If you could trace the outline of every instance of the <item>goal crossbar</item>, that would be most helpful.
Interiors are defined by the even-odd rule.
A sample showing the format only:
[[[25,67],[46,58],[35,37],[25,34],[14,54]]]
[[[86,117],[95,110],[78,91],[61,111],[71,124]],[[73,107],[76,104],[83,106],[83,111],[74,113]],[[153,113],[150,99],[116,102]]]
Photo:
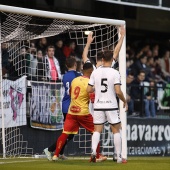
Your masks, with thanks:
[[[4,5],[0,5],[0,11],[7,12],[22,14],[36,16],[48,18],[61,19],[65,19],[72,20],[74,17],[74,21],[86,22],[93,23],[107,24],[114,25],[125,25],[125,21],[121,20],[111,19],[106,19],[95,17],[84,16],[78,15],[68,14],[53,12],[46,11],[40,10],[29,9],[25,8],[15,7]]]

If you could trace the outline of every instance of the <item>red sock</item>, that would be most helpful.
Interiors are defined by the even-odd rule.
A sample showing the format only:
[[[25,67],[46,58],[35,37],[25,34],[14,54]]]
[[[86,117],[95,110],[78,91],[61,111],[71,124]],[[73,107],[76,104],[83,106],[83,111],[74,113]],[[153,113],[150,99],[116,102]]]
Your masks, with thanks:
[[[68,137],[68,135],[64,133],[62,133],[58,139],[56,143],[56,148],[54,156],[55,154],[58,158],[60,152],[66,141]]]
[[[96,151],[96,158],[99,158],[100,154],[100,143],[99,141]]]

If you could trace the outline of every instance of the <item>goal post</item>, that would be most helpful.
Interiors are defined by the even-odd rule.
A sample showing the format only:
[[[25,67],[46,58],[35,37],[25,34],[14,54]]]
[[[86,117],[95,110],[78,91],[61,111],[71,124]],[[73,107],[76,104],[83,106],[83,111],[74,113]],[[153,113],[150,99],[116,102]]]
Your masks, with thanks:
[[[69,33],[70,39],[75,39],[77,44],[84,47],[86,43],[87,35],[84,35],[84,31],[94,31],[95,33],[96,40],[92,43],[93,47],[89,49],[89,53],[90,57],[96,57],[97,51],[107,47],[109,50],[112,45],[114,48],[119,38],[119,32],[118,27],[124,25],[122,26],[126,27],[125,21],[121,20],[110,19],[93,17],[76,15],[71,14],[67,14],[38,10],[2,5],[0,5],[0,11],[5,17],[4,21],[1,16],[0,31],[0,44],[4,43],[8,43],[10,54],[12,58],[16,59],[18,52],[22,47],[22,46],[26,46],[24,41],[29,41],[45,37],[49,37],[56,36],[62,34]],[[126,97],[126,36],[119,54],[119,69],[121,76],[122,87],[121,87],[124,94]],[[4,130],[7,128],[4,124],[4,120],[3,97],[2,91],[3,91],[2,83],[3,79],[2,70],[2,63],[0,58],[0,71],[1,103],[1,107],[0,114],[2,123],[2,131],[0,134],[0,139],[2,139],[3,149],[3,157],[6,157],[6,137],[5,136],[8,131]],[[122,125],[122,155],[124,159],[127,159],[127,150],[126,129],[127,119],[125,111],[122,102],[120,102],[120,113]],[[2,57],[2,52],[0,47],[0,53]],[[116,41],[115,39],[116,35],[118,37]],[[44,23],[41,21],[45,21]]]
[[[93,17],[85,16],[78,15],[68,14],[53,12],[38,10],[29,9],[17,7],[8,6],[4,5],[0,5],[0,11],[2,11],[6,12],[22,14],[36,16],[49,18],[58,19],[62,19],[78,21],[88,23],[98,23],[102,24],[117,25],[125,25],[125,21],[121,20],[110,19],[102,18]]]

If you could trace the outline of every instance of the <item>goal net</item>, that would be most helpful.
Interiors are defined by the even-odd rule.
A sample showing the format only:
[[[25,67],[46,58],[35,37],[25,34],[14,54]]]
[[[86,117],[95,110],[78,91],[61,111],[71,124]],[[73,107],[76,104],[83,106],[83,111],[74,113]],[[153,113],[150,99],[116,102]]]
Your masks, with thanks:
[[[97,52],[106,49],[113,50],[119,39],[119,25],[125,25],[125,21],[90,17],[41,11],[14,7],[0,5],[1,16],[0,29],[0,41],[1,46],[0,73],[0,135],[1,145],[0,153],[3,157],[12,156],[32,155],[36,153],[41,153],[45,146],[38,143],[32,145],[32,140],[29,136],[35,135],[31,129],[36,128],[36,133],[45,133],[45,130],[53,130],[51,131],[61,130],[63,126],[61,107],[61,103],[63,95],[62,74],[60,79],[56,81],[48,81],[45,75],[41,75],[42,80],[39,80],[35,70],[41,71],[42,68],[37,68],[39,53],[35,44],[45,37],[49,44],[55,46],[55,40],[60,38],[74,40],[76,46],[79,51],[76,55],[81,64],[81,56],[87,40],[87,36],[84,31],[92,31],[95,38],[90,47],[88,56],[95,62],[97,56]],[[109,126],[106,124],[101,137],[101,146],[102,152],[106,155],[113,155],[113,138]],[[78,144],[79,148],[83,149],[84,154],[90,154],[91,139],[90,136],[84,129],[80,129],[79,134],[74,138],[74,142]],[[126,115],[122,108],[122,104],[120,101],[120,107],[122,126],[122,139],[123,137],[122,151],[123,157],[127,159],[126,128]],[[119,68],[123,84],[122,89],[125,95],[125,68],[125,43],[124,41],[119,57],[121,64]],[[38,139],[40,141],[50,145],[43,137]],[[42,58],[44,58],[42,53]]]

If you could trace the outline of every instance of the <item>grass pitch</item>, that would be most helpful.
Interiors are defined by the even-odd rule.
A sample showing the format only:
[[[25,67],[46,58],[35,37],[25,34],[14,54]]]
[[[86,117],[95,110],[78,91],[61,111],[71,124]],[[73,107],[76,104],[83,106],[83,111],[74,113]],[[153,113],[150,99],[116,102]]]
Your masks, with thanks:
[[[113,160],[108,160],[104,162],[98,163],[89,163],[87,159],[83,159],[79,160],[74,158],[74,159],[69,158],[69,160],[62,161],[60,160],[56,162],[49,161],[46,159],[24,158],[0,159],[0,170],[170,170],[170,157],[132,157],[128,158],[128,163],[124,164],[118,164],[112,161]]]

